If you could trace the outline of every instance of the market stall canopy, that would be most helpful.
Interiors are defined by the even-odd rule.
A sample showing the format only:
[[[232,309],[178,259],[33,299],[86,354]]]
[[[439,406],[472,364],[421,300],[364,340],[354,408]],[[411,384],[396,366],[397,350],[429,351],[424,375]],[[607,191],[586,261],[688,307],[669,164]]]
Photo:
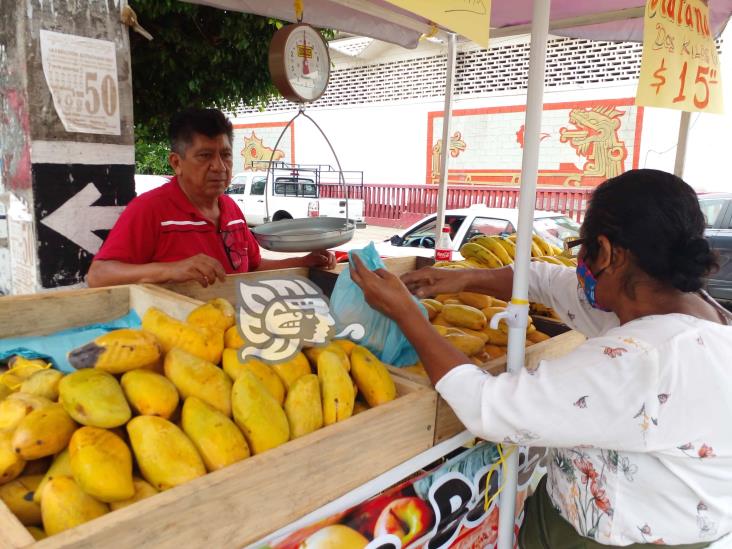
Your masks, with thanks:
[[[399,8],[384,0],[304,0],[303,22],[322,28],[328,28],[352,34],[369,37],[396,44],[408,48],[415,48],[423,34],[429,34],[432,30],[430,22],[425,18]],[[555,35],[600,40],[623,41],[643,41],[643,17],[645,0],[594,0],[581,2],[576,0],[553,0],[551,6],[551,18],[550,31]],[[492,36],[529,33],[532,16],[533,0],[493,0],[491,10]],[[294,22],[294,0],[182,0],[226,10],[244,12]],[[715,37],[720,35],[732,13],[732,0],[710,0],[711,27]],[[684,4],[683,0],[671,0],[678,10]]]

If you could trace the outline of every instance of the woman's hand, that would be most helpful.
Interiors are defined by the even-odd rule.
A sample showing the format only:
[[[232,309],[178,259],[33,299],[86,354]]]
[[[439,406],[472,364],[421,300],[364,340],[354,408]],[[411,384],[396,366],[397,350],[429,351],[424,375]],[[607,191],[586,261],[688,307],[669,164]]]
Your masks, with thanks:
[[[378,269],[372,272],[367,268],[356,254],[352,254],[350,275],[352,280],[363,290],[366,301],[374,309],[397,322],[404,319],[413,318],[415,314],[421,316],[422,314],[418,306],[401,280],[395,275],[384,269]]]
[[[463,291],[467,284],[467,276],[470,270],[464,270],[446,269],[430,267],[425,267],[402,275],[401,280],[412,293],[420,298],[432,297],[438,294],[455,293]]]

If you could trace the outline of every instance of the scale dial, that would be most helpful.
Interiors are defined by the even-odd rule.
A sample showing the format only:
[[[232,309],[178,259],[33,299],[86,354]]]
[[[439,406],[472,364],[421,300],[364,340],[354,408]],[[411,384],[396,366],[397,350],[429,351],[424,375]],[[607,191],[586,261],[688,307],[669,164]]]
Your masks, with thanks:
[[[285,98],[295,102],[304,103],[315,101],[323,94],[328,84],[330,73],[330,60],[327,45],[318,31],[306,24],[296,24],[283,27],[276,32],[270,45],[269,56],[269,65],[272,81]]]

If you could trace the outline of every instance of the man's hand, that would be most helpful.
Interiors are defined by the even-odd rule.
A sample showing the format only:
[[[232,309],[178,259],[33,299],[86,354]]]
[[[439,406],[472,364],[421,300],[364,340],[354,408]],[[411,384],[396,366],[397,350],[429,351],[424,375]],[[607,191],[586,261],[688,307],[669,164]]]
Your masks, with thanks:
[[[465,290],[466,285],[465,274],[464,272],[451,269],[445,269],[430,267],[426,267],[415,271],[409,272],[402,275],[401,280],[412,293],[420,298],[432,297],[438,294],[457,293]]]
[[[353,281],[363,290],[365,299],[371,307],[399,323],[401,319],[406,319],[423,316],[415,302],[407,289],[397,276],[384,269],[378,269],[372,272],[367,268],[356,254],[352,254],[350,274]]]
[[[214,283],[217,279],[222,282],[225,280],[226,273],[222,265],[215,259],[205,254],[198,254],[184,260],[165,264],[165,278],[170,282],[183,282],[195,280],[205,288]]]
[[[298,259],[302,260],[302,265],[306,267],[316,267],[331,270],[335,268],[336,262],[335,254],[328,250],[322,250],[318,251],[315,251]]]

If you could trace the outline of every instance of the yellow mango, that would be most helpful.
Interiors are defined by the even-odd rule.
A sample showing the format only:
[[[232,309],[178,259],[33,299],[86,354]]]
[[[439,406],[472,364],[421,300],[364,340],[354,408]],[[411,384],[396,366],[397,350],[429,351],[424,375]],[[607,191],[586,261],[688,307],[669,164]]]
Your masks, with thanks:
[[[120,383],[124,393],[133,410],[141,415],[152,415],[169,419],[173,414],[178,406],[179,398],[178,392],[174,384],[163,376],[149,370],[139,369],[127,372],[122,376]]]
[[[122,439],[110,431],[94,427],[82,427],[74,433],[69,444],[69,451],[72,474],[76,482],[86,493],[103,502],[122,501],[134,496],[134,488],[132,478],[132,458],[130,450]]]
[[[12,441],[14,451],[26,460],[33,460],[56,454],[64,449],[68,444],[74,432],[78,426],[59,403],[33,411],[22,419],[14,433]]]
[[[279,404],[282,405],[285,397],[285,386],[280,378],[272,367],[256,358],[252,357],[243,362],[239,358],[239,354],[237,350],[231,349],[225,349],[222,357],[223,369],[234,381],[240,377],[244,371],[249,371],[255,375],[265,386]]]
[[[127,425],[127,429],[134,454],[140,470],[144,478],[158,490],[165,490],[206,474],[205,466],[193,443],[179,427],[165,419],[154,416],[136,416]]]
[[[444,304],[446,301],[451,300],[457,300],[458,296],[458,293],[451,293],[447,294],[439,294],[434,297],[434,300]]]
[[[550,339],[550,336],[544,333],[537,330],[533,330],[535,331],[528,332],[526,337],[529,342],[535,343],[539,343],[546,340]]]
[[[54,478],[65,476],[72,477],[73,475],[71,468],[70,454],[67,448],[55,457],[50,467],[44,476],[40,484],[34,493],[33,501],[40,504],[42,497],[43,491],[48,482]]]
[[[321,388],[324,424],[329,425],[346,419],[352,415],[355,398],[355,393],[351,379],[342,364],[342,359],[335,353],[328,351],[323,351],[318,358],[317,370]]]
[[[206,327],[223,333],[228,329],[235,325],[236,317],[235,309],[228,300],[221,298],[214,298],[206,303],[195,308],[188,316],[186,320],[189,324]]]
[[[486,344],[484,347],[484,352],[489,355],[490,358],[493,359],[506,355],[507,351],[506,347],[490,344]]]
[[[443,306],[442,302],[435,299],[426,298],[421,300],[422,303],[431,307],[438,313],[442,311]]]
[[[233,421],[208,404],[195,397],[188,397],[183,404],[181,423],[183,430],[191,440],[201,456],[208,471],[214,471],[246,458],[250,455],[249,447],[242,433]]]
[[[43,359],[28,359],[20,355],[16,355],[9,360],[8,364],[9,370],[0,376],[0,381],[12,390],[15,391],[19,389],[21,384],[35,373],[50,368],[52,365]]]
[[[446,321],[457,327],[464,327],[476,330],[480,330],[486,327],[487,321],[485,316],[482,311],[471,306],[459,304],[445,304],[441,313]]]
[[[43,397],[21,392],[14,392],[0,403],[0,431],[14,431],[24,417],[33,411],[53,404],[51,401]]]
[[[471,356],[483,351],[485,343],[483,339],[467,334],[449,334],[443,337],[456,348],[468,356]]]
[[[486,307],[490,307],[492,303],[492,297],[484,294],[472,292],[459,292],[458,295],[458,299],[464,304],[475,308],[480,310]]]
[[[58,401],[58,385],[64,374],[58,370],[50,369],[38,371],[23,382],[20,388],[21,392],[38,396],[54,401]]]
[[[491,329],[489,326],[481,330],[487,337],[487,343],[490,344],[500,346],[507,346],[508,342],[508,337],[506,333],[499,329]]]
[[[234,349],[239,349],[245,345],[246,343],[242,337],[238,326],[234,325],[229,328],[225,331],[224,338],[224,344],[225,348]]]
[[[351,340],[345,339],[335,339],[331,342],[335,345],[338,346],[346,352],[346,354],[350,356],[350,354],[353,349],[357,344]]]
[[[126,328],[111,331],[98,337],[90,342],[69,352],[68,359],[71,365],[76,369],[97,368],[113,374],[119,374],[139,368],[150,368],[158,364],[161,356],[161,348],[153,334],[140,330]]]
[[[466,334],[462,330],[454,327],[447,327],[437,324],[432,325],[438,333],[443,337],[452,334]]]
[[[484,344],[488,342],[488,335],[485,331],[481,330],[473,330],[469,328],[460,328],[461,332],[465,334],[479,338]]]
[[[39,541],[46,538],[48,536],[47,535],[43,529],[38,527],[31,526],[27,528],[28,530],[36,541]]]
[[[358,388],[371,408],[395,399],[397,395],[396,386],[385,364],[367,349],[361,346],[356,346],[351,353],[351,374]]]
[[[4,401],[6,397],[13,393],[15,391],[12,389],[2,381],[2,375],[0,375],[0,402]]]
[[[277,364],[273,364],[271,368],[279,377],[287,390],[288,392],[294,383],[303,376],[312,374],[310,364],[303,352],[299,352],[291,359],[285,362]],[[341,342],[346,340],[337,340]]]
[[[234,419],[243,432],[253,454],[258,454],[287,442],[290,436],[287,416],[280,405],[263,384],[251,371],[247,370],[234,382],[232,393],[232,404]]]
[[[25,466],[25,460],[14,451],[12,445],[12,432],[0,432],[0,485],[4,484],[13,480],[21,474]]]
[[[232,382],[224,371],[214,364],[196,356],[182,349],[174,348],[166,355],[164,363],[165,375],[175,386],[184,399],[194,395],[211,405],[226,415],[231,417],[231,394]]]
[[[428,318],[430,321],[434,319],[438,316],[439,312],[435,309],[429,304],[423,302],[422,304],[425,309],[427,313]]]
[[[337,355],[341,364],[347,372],[350,372],[350,361],[348,355],[340,345],[333,342],[326,345],[304,349],[304,353],[307,357],[314,369],[317,369],[319,357],[323,352],[328,351]]]
[[[40,505],[33,501],[33,496],[34,492],[38,487],[43,477],[42,475],[24,475],[4,485],[0,486],[0,499],[20,521],[24,526],[34,526],[42,524],[41,511]]]
[[[323,414],[319,380],[315,374],[307,374],[294,382],[287,395],[284,408],[290,428],[291,439],[295,439],[323,427]]]
[[[96,368],[77,371],[63,377],[59,384],[59,401],[74,420],[83,425],[93,426],[103,428],[113,428],[124,424],[131,418],[131,411],[118,382],[111,374]]]
[[[150,307],[143,316],[142,323],[143,330],[151,333],[156,337],[164,352],[167,353],[174,347],[182,349],[209,362],[219,364],[224,345],[222,331],[194,325],[176,319],[154,307]]]
[[[130,498],[125,500],[110,503],[110,509],[113,511],[120,509],[147,498],[155,495],[159,493],[152,485],[145,481],[136,477],[133,477],[133,483],[135,491],[134,495]]]
[[[63,531],[73,528],[108,513],[110,508],[105,504],[99,501],[84,492],[73,479],[65,476],[61,476],[50,480],[44,489],[44,493],[41,505],[42,519],[45,532],[48,536],[52,536]]]

